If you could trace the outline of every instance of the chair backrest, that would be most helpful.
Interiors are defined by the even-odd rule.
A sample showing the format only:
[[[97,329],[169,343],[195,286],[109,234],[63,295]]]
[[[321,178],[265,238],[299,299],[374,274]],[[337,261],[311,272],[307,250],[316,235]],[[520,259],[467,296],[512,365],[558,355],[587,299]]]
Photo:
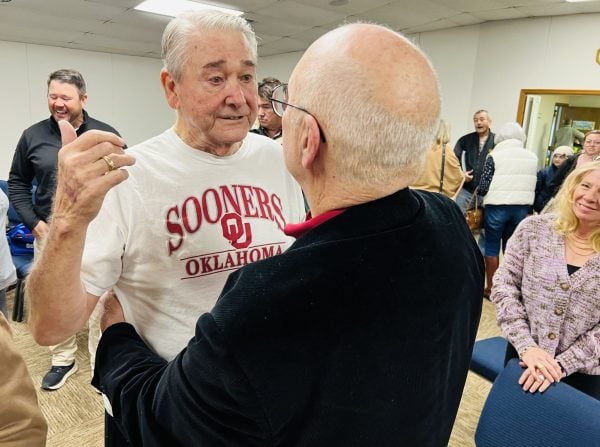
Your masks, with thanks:
[[[470,366],[470,370],[478,374],[493,382],[497,376],[504,368],[504,362],[506,354],[507,342],[503,337],[498,336],[476,341],[473,350]]]
[[[600,401],[562,382],[553,385],[543,393],[531,393],[523,391],[518,381],[523,370],[519,365],[518,359],[512,359],[497,377],[489,394],[481,414],[475,436],[476,447],[498,447],[517,446],[538,447],[559,446],[600,447]]]

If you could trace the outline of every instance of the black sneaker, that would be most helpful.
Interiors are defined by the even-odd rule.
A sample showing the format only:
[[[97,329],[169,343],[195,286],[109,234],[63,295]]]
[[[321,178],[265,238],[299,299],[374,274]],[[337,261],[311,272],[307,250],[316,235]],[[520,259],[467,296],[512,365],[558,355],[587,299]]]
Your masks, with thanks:
[[[46,374],[43,379],[41,388],[45,390],[54,390],[58,389],[63,386],[68,378],[69,377],[76,372],[78,368],[75,362],[68,366],[52,366],[51,368]]]

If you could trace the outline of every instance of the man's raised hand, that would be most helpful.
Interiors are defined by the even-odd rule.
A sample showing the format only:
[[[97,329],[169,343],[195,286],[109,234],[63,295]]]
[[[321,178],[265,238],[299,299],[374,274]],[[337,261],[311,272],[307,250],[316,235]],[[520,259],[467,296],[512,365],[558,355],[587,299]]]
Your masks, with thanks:
[[[90,130],[78,137],[71,124],[66,121],[60,121],[61,138],[63,146],[58,155],[58,171],[57,184],[52,218],[55,223],[66,224],[67,227],[82,225],[86,227],[99,211],[105,196],[110,189],[128,178],[128,173],[122,167],[134,165],[135,157],[126,154],[123,148],[125,144],[124,140],[112,133],[98,130]]]

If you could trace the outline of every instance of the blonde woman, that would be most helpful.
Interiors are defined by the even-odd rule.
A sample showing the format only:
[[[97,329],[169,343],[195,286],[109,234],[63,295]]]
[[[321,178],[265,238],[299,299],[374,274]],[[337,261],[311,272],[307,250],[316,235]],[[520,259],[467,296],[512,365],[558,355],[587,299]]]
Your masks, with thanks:
[[[455,199],[462,186],[464,179],[460,164],[451,147],[448,143],[450,139],[450,131],[448,123],[443,120],[440,123],[436,137],[436,142],[428,153],[424,162],[424,167],[420,177],[410,188],[442,193],[450,198]]]
[[[504,336],[510,342],[506,359],[519,356],[525,369],[519,381],[524,390],[531,392],[544,391],[553,383],[562,380],[600,400],[600,306],[598,302],[600,295],[600,162],[594,160],[573,171],[566,179],[557,196],[554,212],[530,217],[521,223],[509,241],[503,262],[494,278],[491,300],[497,307],[497,317]]]

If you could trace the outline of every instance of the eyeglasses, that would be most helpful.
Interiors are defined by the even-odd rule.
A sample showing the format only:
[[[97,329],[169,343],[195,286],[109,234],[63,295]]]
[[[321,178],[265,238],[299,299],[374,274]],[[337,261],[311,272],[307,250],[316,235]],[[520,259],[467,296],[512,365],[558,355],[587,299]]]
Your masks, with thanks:
[[[282,84],[275,88],[270,99],[273,110],[279,117],[283,117],[283,115],[288,106],[299,110],[309,115],[314,118],[317,123],[319,129],[321,140],[324,144],[326,142],[325,135],[316,117],[304,108],[288,103],[288,88],[287,84]]]

